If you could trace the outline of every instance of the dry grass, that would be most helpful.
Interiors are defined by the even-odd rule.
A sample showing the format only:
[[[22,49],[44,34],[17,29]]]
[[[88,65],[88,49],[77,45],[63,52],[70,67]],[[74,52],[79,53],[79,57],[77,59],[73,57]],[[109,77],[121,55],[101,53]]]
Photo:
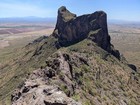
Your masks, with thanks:
[[[11,56],[15,57],[12,55],[8,55],[16,49],[24,47],[26,45],[36,39],[40,37],[41,36],[46,35],[46,36],[51,34],[53,32],[54,28],[46,28],[45,30],[46,25],[42,24],[42,26],[43,28],[38,27],[38,30],[36,26],[35,28],[32,26],[31,28],[27,27],[27,29],[25,26],[24,31],[25,32],[22,32],[14,34],[13,33],[11,34],[12,33],[8,34],[0,34],[0,66],[5,63],[5,61],[9,60],[9,59],[13,57]],[[13,27],[15,30],[15,26],[14,24],[10,24],[10,27],[14,26]],[[0,28],[0,30],[1,32],[1,29],[6,30],[8,29],[6,28]],[[20,25],[24,25],[22,24],[15,24],[18,25],[20,28]],[[5,26],[9,26],[9,24],[7,25]],[[41,25],[40,23],[39,25]],[[32,29],[34,28],[34,30]]]

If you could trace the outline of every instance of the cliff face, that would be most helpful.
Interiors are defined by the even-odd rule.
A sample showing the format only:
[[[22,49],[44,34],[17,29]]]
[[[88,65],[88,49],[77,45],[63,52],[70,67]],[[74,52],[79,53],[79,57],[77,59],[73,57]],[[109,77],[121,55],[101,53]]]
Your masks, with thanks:
[[[94,13],[86,15],[81,15],[83,16],[76,17],[76,15],[70,12],[66,9],[67,8],[63,6],[59,8],[58,12],[57,23],[55,29],[53,33],[54,36],[58,38],[58,46],[68,46],[72,44],[76,43],[86,38],[90,39],[95,42],[99,46],[105,50],[112,54],[119,59],[120,59],[120,56],[119,51],[115,50],[113,46],[111,45],[110,41],[110,37],[108,33],[107,22],[107,17],[106,13],[102,11],[98,11]]]

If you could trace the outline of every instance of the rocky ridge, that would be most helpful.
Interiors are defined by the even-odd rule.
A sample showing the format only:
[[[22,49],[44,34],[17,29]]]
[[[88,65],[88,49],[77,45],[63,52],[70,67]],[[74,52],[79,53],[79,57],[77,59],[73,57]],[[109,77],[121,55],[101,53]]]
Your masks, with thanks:
[[[131,105],[133,104],[138,105],[140,102],[140,94],[139,90],[140,86],[139,74],[135,71],[128,67],[128,65],[122,61],[119,51],[115,50],[113,46],[110,42],[110,37],[108,33],[107,24],[107,18],[106,13],[102,11],[98,11],[92,14],[84,15],[78,17],[74,14],[67,10],[66,7],[63,6],[58,9],[58,17],[56,26],[54,31],[51,36],[44,39],[43,37],[27,46],[28,48],[33,45],[39,43],[44,43],[36,49],[31,58],[41,57],[44,50],[45,51],[49,49],[45,49],[46,45],[54,46],[58,49],[48,56],[45,61],[45,65],[40,65],[40,69],[34,71],[22,85],[18,87],[11,97],[12,103],[14,105],[33,105],[37,104],[46,105],[95,105]],[[51,40],[54,43],[50,43],[50,38]]]
[[[81,104],[76,102],[76,101],[69,97],[61,90],[60,89],[57,85],[53,84],[55,85],[50,85],[46,82],[50,82],[49,81],[48,79],[44,80],[43,75],[44,75],[43,70],[37,70],[35,71],[34,71],[32,75],[31,74],[30,79],[26,80],[26,82],[25,82],[23,87],[20,89],[16,89],[14,93],[13,95],[12,93],[11,99],[13,103],[11,104],[14,105],[81,105]],[[47,76],[46,77],[47,79]]]

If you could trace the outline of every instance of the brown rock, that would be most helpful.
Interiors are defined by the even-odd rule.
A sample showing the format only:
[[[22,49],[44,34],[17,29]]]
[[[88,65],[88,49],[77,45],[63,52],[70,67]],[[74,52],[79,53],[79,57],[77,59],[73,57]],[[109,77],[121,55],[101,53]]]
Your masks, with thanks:
[[[67,97],[63,91],[59,90],[59,88],[55,86],[41,85],[41,86],[34,88],[32,88],[29,92],[25,93],[21,93],[21,95],[19,99],[13,100],[11,101],[13,101],[12,105],[80,105],[82,104],[78,103],[71,98]],[[17,98],[15,97],[13,96],[13,98]]]

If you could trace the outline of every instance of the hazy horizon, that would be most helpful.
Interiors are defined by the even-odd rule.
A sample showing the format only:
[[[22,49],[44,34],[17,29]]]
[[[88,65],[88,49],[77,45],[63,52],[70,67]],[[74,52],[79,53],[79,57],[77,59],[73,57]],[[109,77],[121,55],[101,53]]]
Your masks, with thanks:
[[[41,17],[37,16],[39,17],[35,16],[28,16],[24,17],[0,17],[0,21],[2,22],[2,20],[6,22],[7,21],[16,22],[17,19],[17,23],[19,21],[30,21],[28,22],[33,21],[56,21],[57,19],[57,17]],[[136,21],[126,20],[112,19],[108,19],[106,20],[110,23],[116,23],[120,24],[120,23],[124,24],[127,23],[125,24],[129,23],[132,24],[130,23],[134,24],[132,23],[136,24],[134,23],[140,24],[140,21]]]
[[[31,0],[11,0],[1,0],[0,3],[0,18],[4,18],[23,17],[34,17],[49,18],[51,17],[56,18],[57,16],[57,11],[60,6],[65,6],[72,12],[78,15],[79,17],[79,15],[92,13],[99,10],[102,10],[106,12],[108,17],[108,20],[114,20],[133,21],[140,21],[140,15],[139,13],[140,9],[140,5],[139,7],[140,1],[138,0],[116,0],[117,1],[111,0],[106,1],[100,0],[88,1],[84,0],[80,1],[81,0],[56,0],[58,1],[51,0],[53,1],[45,0],[41,0],[37,1]]]

